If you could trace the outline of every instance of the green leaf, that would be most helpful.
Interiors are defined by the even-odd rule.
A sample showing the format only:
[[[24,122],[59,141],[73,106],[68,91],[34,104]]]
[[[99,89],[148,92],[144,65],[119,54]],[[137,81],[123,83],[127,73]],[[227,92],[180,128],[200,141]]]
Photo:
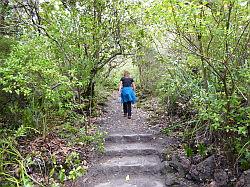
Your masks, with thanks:
[[[239,2],[240,6],[246,6],[248,3],[248,1],[241,1],[243,2]]]
[[[53,176],[55,172],[55,168],[52,168],[49,174],[49,177],[52,177]]]
[[[65,169],[61,169],[59,172],[59,176],[58,177],[61,182],[65,181],[66,179]]]

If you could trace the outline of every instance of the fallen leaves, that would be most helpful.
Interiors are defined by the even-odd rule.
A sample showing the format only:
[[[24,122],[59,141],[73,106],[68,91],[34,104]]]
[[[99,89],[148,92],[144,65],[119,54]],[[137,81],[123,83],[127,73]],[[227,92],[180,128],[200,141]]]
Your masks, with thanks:
[[[31,139],[27,139],[19,141],[19,148],[22,153],[25,157],[30,159],[29,163],[27,163],[28,170],[30,171],[30,175],[37,181],[44,184],[49,184],[49,181],[54,180],[50,177],[56,177],[55,180],[58,178],[57,173],[61,168],[65,168],[65,172],[67,173],[71,172],[70,176],[74,178],[73,174],[75,175],[79,173],[76,169],[80,167],[84,170],[87,170],[88,164],[89,155],[91,152],[91,146],[87,144],[70,144],[68,140],[60,137],[54,132],[50,132],[44,137],[38,137]],[[71,154],[75,153],[79,155],[79,162],[77,159],[77,163],[73,163],[75,159],[74,157],[69,163],[67,160]],[[74,173],[71,171],[76,171]]]

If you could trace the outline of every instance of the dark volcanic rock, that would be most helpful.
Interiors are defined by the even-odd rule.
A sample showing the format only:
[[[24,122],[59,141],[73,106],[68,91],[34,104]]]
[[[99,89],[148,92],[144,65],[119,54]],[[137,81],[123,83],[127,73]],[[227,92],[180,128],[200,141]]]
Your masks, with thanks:
[[[244,172],[239,179],[236,185],[236,187],[250,187],[250,168],[249,170],[245,171]]]
[[[185,176],[189,171],[191,166],[191,162],[186,158],[183,156],[178,155],[174,155],[173,157],[172,155],[172,159],[169,163],[169,165],[177,171],[181,177],[185,177]]]
[[[214,179],[216,182],[218,186],[224,186],[228,184],[228,175],[224,170],[220,169],[221,170],[216,170],[214,174]]]
[[[165,184],[167,187],[168,187],[168,186],[179,185],[180,183],[178,178],[174,175],[169,175],[166,177]]]
[[[166,177],[165,183],[166,187],[203,187],[200,185],[198,185],[192,182],[180,177],[176,174],[168,174]]]
[[[192,157],[192,163],[196,165],[197,164],[201,162],[202,162],[203,159],[201,155],[196,155]]]
[[[208,180],[213,178],[213,175],[215,167],[215,157],[213,156],[211,156],[209,157],[200,163],[196,165],[192,165],[190,170],[189,172],[192,178],[197,181],[203,181]]]
[[[213,181],[209,183],[206,187],[219,187],[219,186],[216,181]]]
[[[176,170],[170,165],[169,161],[164,161],[164,167],[165,171],[164,169],[165,173],[175,173]]]

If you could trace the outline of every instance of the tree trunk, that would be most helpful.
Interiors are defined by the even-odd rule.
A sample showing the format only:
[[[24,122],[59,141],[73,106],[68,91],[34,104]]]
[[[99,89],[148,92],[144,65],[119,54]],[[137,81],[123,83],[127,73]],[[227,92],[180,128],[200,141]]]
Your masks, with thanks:
[[[8,0],[2,0],[2,2],[0,4],[2,6],[0,14],[0,35],[5,35],[6,33],[6,31],[5,26],[6,26],[5,22],[5,18],[7,10],[7,9],[9,2]]]

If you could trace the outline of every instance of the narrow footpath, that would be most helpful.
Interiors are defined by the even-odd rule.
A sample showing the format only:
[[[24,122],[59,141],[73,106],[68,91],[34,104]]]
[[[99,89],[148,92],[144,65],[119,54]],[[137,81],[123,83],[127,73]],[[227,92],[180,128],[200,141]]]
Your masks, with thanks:
[[[133,106],[132,119],[128,119],[123,116],[121,103],[119,103],[117,94],[113,94],[109,100],[105,108],[106,114],[99,119],[98,123],[100,126],[100,130],[107,133],[105,140],[105,150],[102,156],[89,170],[88,175],[82,178],[78,181],[76,186],[87,187],[165,187],[164,180],[162,175],[162,171],[164,167],[161,157],[161,151],[163,150],[163,146],[161,143],[161,139],[157,135],[159,132],[150,129],[147,123],[148,114],[145,112]]]

